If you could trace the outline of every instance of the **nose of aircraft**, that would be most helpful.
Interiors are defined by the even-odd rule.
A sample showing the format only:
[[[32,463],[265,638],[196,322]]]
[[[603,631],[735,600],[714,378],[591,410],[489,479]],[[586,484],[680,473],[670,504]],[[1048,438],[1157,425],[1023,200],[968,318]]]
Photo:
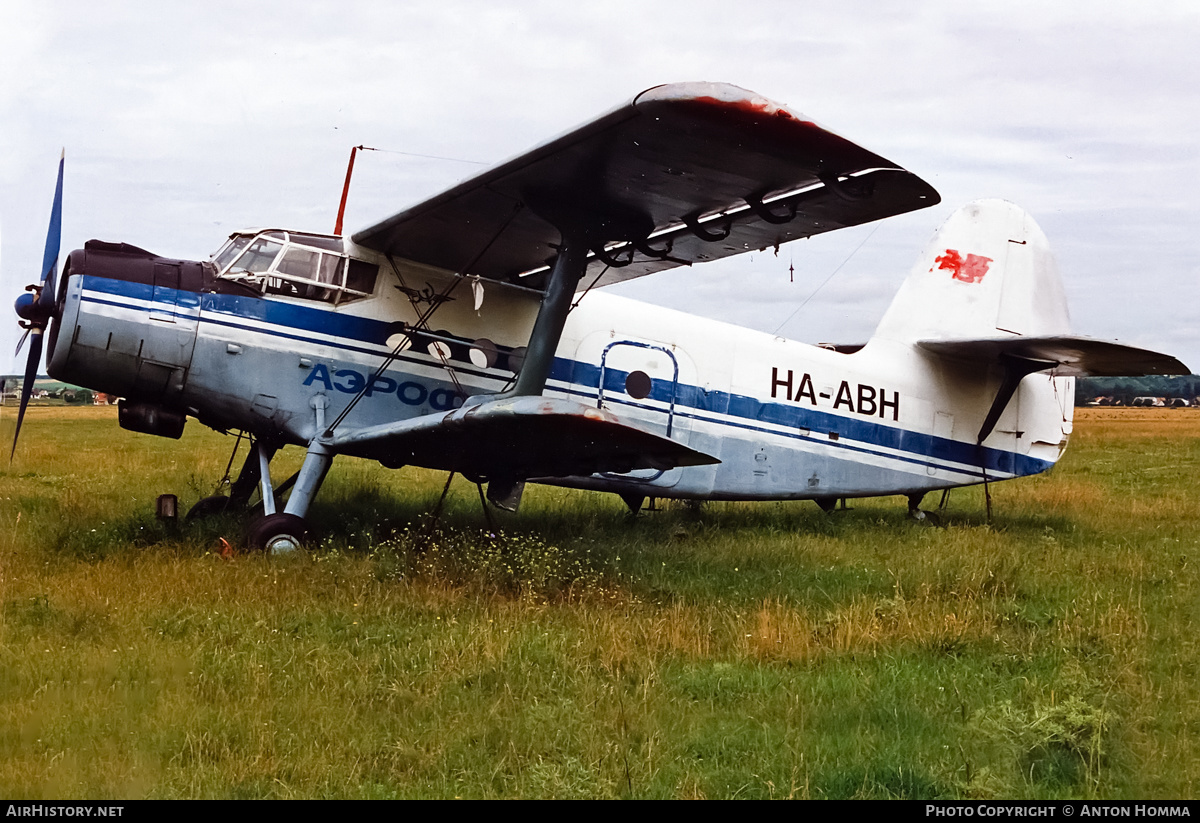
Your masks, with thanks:
[[[31,325],[44,328],[48,321],[55,317],[55,306],[52,300],[42,300],[40,293],[40,287],[31,287],[19,296],[14,303],[15,312],[21,320],[26,322],[22,325]]]
[[[10,460],[15,452],[24,416],[33,388],[41,358],[44,333],[55,316],[56,308],[54,292],[54,283],[60,246],[64,157],[60,159],[57,181],[43,261],[41,283],[27,287],[26,291],[15,300],[15,310],[27,331],[17,346],[18,353],[27,338],[31,338],[24,376],[16,426]]]
[[[37,298],[35,294],[27,291],[18,296],[14,304],[17,315],[23,320],[30,322],[34,322],[37,316]]]

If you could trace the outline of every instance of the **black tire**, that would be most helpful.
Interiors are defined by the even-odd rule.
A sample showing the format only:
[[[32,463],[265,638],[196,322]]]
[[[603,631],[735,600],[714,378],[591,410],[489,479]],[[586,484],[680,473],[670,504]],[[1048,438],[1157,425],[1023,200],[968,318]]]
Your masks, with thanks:
[[[249,526],[246,541],[249,549],[274,553],[285,553],[297,550],[303,547],[308,530],[305,520],[299,516],[282,513],[278,513],[254,519]]]
[[[917,509],[910,509],[908,513],[908,518],[924,526],[939,527],[942,525],[940,516],[936,512]]]
[[[185,517],[186,522],[221,514],[229,509],[230,502],[229,498],[223,495],[214,495],[200,500],[190,508]]]

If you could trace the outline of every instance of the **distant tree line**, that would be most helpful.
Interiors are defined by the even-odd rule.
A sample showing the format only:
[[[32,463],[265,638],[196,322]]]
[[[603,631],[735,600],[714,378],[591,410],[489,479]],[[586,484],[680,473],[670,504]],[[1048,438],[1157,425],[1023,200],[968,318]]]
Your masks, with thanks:
[[[1136,397],[1159,397],[1167,399],[1183,399],[1190,403],[1200,395],[1200,376],[1194,374],[1185,376],[1107,377],[1091,377],[1077,378],[1075,386],[1075,405],[1085,405],[1098,397],[1107,397],[1123,405],[1132,405]]]

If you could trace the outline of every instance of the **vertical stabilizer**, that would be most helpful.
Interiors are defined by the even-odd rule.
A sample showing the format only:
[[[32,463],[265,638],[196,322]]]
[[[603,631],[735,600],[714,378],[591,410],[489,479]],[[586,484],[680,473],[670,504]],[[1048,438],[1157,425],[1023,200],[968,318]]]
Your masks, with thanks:
[[[1047,239],[1030,215],[1016,205],[1000,200],[980,200],[962,207],[945,222],[920,257],[878,326],[876,337],[903,341],[993,338],[1007,335],[1036,336],[1062,335],[1070,330],[1064,291]]]

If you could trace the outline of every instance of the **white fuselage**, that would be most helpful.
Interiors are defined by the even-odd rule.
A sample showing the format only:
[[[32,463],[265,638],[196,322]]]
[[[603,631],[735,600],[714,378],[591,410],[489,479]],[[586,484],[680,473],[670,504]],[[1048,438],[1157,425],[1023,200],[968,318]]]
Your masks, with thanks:
[[[1059,459],[1071,429],[1072,380],[1037,374],[1026,377],[982,447],[975,440],[1001,381],[999,371],[942,357],[893,339],[875,338],[855,353],[842,353],[596,291],[584,295],[567,319],[545,394],[597,405],[643,429],[662,434],[721,460],[717,465],[542,480],[546,482],[649,496],[727,499],[804,499],[907,493],[1004,479],[1043,471]],[[370,252],[350,247],[350,255],[380,263],[372,296],[337,305],[299,297],[194,293],[94,277],[70,277],[63,318],[74,343],[57,351],[52,365],[62,378],[127,397],[154,372],[139,356],[137,381],[117,377],[119,347],[146,352],[151,344],[178,354],[179,366],[163,360],[162,399],[214,428],[248,430],[267,440],[305,444],[358,397],[340,426],[354,430],[453,409],[468,397],[501,392],[511,384],[540,303],[538,291],[463,277],[399,260],[396,266]],[[398,344],[402,349],[383,372],[375,373]]]

